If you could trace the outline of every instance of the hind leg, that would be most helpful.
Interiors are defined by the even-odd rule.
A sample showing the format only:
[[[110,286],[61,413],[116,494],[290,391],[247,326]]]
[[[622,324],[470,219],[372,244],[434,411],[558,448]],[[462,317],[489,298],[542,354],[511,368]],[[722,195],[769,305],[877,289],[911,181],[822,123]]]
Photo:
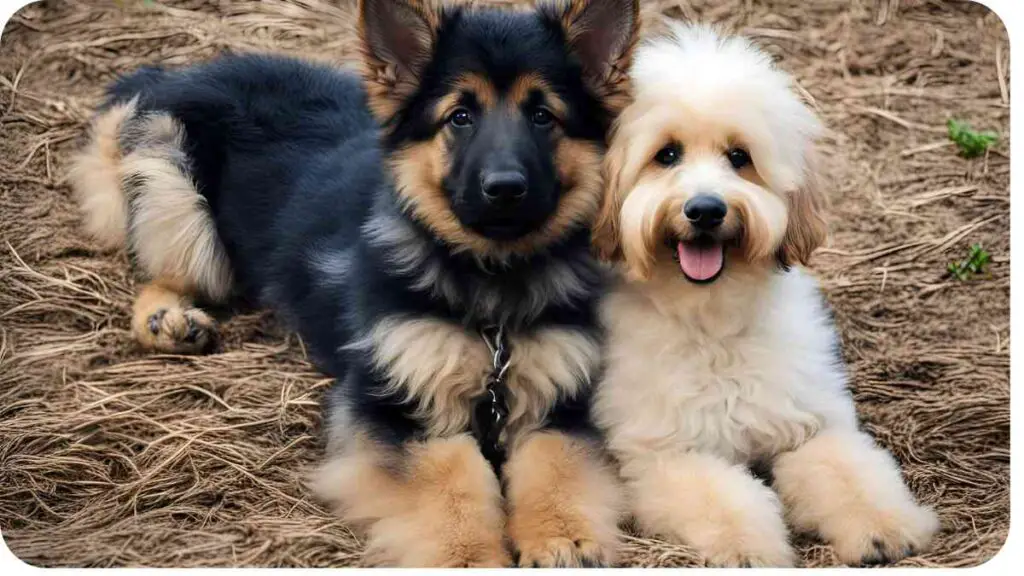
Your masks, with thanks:
[[[136,338],[144,348],[167,353],[194,354],[212,351],[217,342],[215,323],[209,315],[193,304],[196,294],[212,302],[226,302],[233,281],[230,267],[205,198],[198,191],[189,172],[189,162],[184,149],[184,135],[180,124],[170,116],[151,113],[128,127],[125,138],[134,142],[132,151],[124,157],[120,169],[129,206],[128,223],[128,240],[133,259],[142,275],[153,280],[141,288],[134,305],[132,327]]]
[[[162,278],[144,285],[140,291],[133,305],[132,331],[139,344],[146,349],[164,353],[183,354],[198,354],[210,352],[216,347],[218,338],[215,320],[205,312],[194,306],[192,297],[181,282]]]
[[[212,302],[226,302],[232,288],[232,272],[206,198],[197,189],[185,143],[185,133],[181,123],[166,112],[139,112],[136,98],[128,102],[116,104],[98,114],[92,123],[89,144],[75,156],[69,176],[74,195],[83,213],[86,231],[106,249],[125,245],[142,276],[153,280],[141,288],[133,308],[132,330],[139,343],[146,349],[169,353],[192,354],[210,351],[216,344],[216,325],[210,316],[193,305],[197,293]]]

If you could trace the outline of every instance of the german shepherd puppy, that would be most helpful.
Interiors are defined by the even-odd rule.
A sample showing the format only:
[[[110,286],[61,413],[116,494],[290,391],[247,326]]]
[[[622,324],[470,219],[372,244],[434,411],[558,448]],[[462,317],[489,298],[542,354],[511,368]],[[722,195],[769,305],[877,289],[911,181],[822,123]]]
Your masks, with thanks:
[[[321,368],[338,379],[326,400],[327,456],[316,482],[319,494],[337,503],[344,518],[368,531],[368,562],[406,566],[507,566],[514,550],[521,566],[600,565],[614,560],[620,504],[614,475],[606,467],[587,408],[599,363],[600,336],[595,310],[604,275],[589,253],[589,228],[602,196],[601,166],[609,127],[628,99],[627,70],[639,23],[637,0],[579,0],[527,10],[432,5],[424,0],[364,0],[358,5],[363,77],[282,57],[230,56],[179,71],[145,68],[116,82],[92,125],[89,143],[74,163],[71,181],[89,232],[106,246],[126,246],[146,280],[134,305],[133,331],[142,346],[161,352],[192,353],[208,350],[217,339],[214,321],[196,302],[225,302],[235,296],[275,309],[295,325]]]

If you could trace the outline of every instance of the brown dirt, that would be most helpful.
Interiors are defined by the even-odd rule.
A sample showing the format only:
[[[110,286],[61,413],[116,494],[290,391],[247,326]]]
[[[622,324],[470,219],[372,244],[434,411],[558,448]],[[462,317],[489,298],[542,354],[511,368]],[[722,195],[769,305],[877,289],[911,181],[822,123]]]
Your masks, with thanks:
[[[320,453],[318,399],[329,382],[309,368],[300,342],[263,314],[240,315],[226,323],[226,352],[202,358],[152,357],[134,349],[128,330],[132,283],[124,257],[98,254],[79,232],[62,169],[105,82],[141,63],[187,64],[225,50],[275,50],[341,62],[353,57],[351,3],[304,0],[152,2],[47,1],[25,8],[10,22],[0,43],[0,528],[11,550],[29,563],[52,566],[339,566],[360,562],[360,540],[312,499],[301,478]],[[648,24],[664,15],[722,21],[763,41],[816,101],[835,134],[827,145],[834,169],[834,238],[814,261],[835,310],[861,414],[868,430],[897,455],[915,492],[940,512],[944,526],[933,551],[901,562],[908,566],[973,566],[995,555],[1006,538],[1009,520],[1009,283],[1008,40],[1000,21],[978,4],[932,0],[731,0],[715,2],[668,0],[643,3]],[[951,115],[1005,135],[993,151],[979,160],[960,159],[945,137],[944,121]],[[629,565],[688,566],[697,560],[685,547],[630,537],[623,562]],[[966,283],[943,277],[947,262],[962,258],[974,242],[981,242],[994,257],[989,274]],[[808,537],[795,542],[806,566],[835,565],[832,550]]]

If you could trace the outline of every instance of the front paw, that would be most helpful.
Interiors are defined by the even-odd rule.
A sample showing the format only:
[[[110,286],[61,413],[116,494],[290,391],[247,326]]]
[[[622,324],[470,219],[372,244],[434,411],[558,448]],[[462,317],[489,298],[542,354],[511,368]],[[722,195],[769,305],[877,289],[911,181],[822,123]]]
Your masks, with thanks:
[[[674,512],[688,520],[677,534],[683,542],[691,544],[710,566],[723,567],[792,567],[796,558],[789,541],[789,533],[778,497],[774,492],[746,471],[733,465],[715,474],[703,477],[708,484],[694,484],[684,487],[695,491],[702,498],[690,501],[687,506]]]
[[[610,566],[614,552],[587,538],[554,537],[521,540],[517,543],[518,549],[517,565],[521,567],[549,568],[554,567],[605,567]]]
[[[913,495],[904,483],[897,462],[889,453],[876,445],[867,434],[854,430],[832,430],[821,433],[796,450],[778,456],[773,468],[775,485],[786,506],[790,521],[797,530],[809,533],[816,532],[833,545],[838,560],[848,565],[871,564],[896,561],[926,548],[939,527],[938,518],[932,510],[916,503]]]
[[[450,556],[439,564],[441,568],[497,568],[510,567],[512,564],[511,559],[504,549],[489,549],[487,550],[465,551],[454,554]]]
[[[758,526],[752,525],[738,531],[725,531],[718,537],[697,547],[697,551],[703,556],[709,566],[720,567],[790,567],[794,565],[794,554],[789,544],[784,528],[780,530],[776,527],[765,527],[763,533]]]
[[[425,568],[471,568],[508,567],[512,565],[512,559],[505,548],[500,527],[475,526],[473,531],[447,531],[429,523],[421,516],[412,516],[386,519],[377,523],[370,532],[362,564],[372,567]]]
[[[832,542],[838,559],[848,565],[870,565],[895,562],[926,549],[939,526],[938,518],[931,509],[909,502],[904,511],[874,510],[851,511],[846,522],[847,526],[833,530]]]
[[[426,568],[493,568],[508,567],[512,565],[512,559],[503,547],[477,543],[457,543],[437,541],[432,539],[426,539],[401,545],[397,542],[382,542],[371,539],[363,559],[365,565],[373,567]]]
[[[522,567],[602,567],[614,564],[620,537],[617,523],[623,508],[620,487],[614,474],[594,446],[559,432],[542,432],[531,435],[515,450],[504,469],[507,480],[507,501],[509,505],[508,534],[518,554],[517,564]]]

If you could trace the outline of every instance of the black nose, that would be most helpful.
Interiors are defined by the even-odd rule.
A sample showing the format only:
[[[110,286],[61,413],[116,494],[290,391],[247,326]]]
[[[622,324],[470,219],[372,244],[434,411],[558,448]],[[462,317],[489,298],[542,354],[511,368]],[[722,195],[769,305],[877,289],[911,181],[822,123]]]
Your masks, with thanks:
[[[482,177],[481,183],[483,196],[491,204],[508,206],[518,203],[527,193],[527,179],[521,171],[511,170],[513,171],[499,171],[486,173]]]
[[[692,198],[685,203],[683,211],[686,217],[695,228],[706,231],[713,230],[721,225],[727,213],[727,206],[723,200],[716,196],[705,194],[701,194]]]

